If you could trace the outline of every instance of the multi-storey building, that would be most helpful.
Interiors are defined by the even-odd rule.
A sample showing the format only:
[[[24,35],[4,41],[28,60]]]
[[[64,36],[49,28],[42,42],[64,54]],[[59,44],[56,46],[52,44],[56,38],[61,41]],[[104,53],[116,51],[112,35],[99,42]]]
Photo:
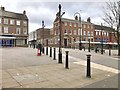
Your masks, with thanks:
[[[23,13],[16,13],[8,11],[6,11],[4,7],[0,7],[0,39],[1,37],[0,41],[0,45],[5,46],[27,46],[28,32],[28,18],[26,14],[26,11],[23,11]]]
[[[29,33],[29,38],[28,39],[30,47],[34,47],[35,49],[37,42],[37,32],[35,31],[33,31]]]
[[[83,21],[81,22],[82,24],[82,37],[81,35],[82,39],[82,42],[84,47],[88,47],[88,44],[87,43],[90,38],[90,42],[94,42],[94,32],[95,28],[94,30],[94,25],[95,24],[91,23],[90,17],[88,17],[87,20],[87,22]],[[93,44],[91,44],[91,47],[93,47]],[[86,41],[87,41],[87,42],[86,43]]]
[[[75,17],[74,21],[73,19],[69,19],[63,18],[61,20],[62,24],[61,22],[61,37],[62,37],[61,39],[62,43],[61,43],[63,47],[77,47],[79,46],[79,42],[80,36],[81,34],[81,40],[84,41],[88,40],[89,37],[91,41],[94,41],[94,36],[93,38],[94,34],[93,36],[94,30],[93,25],[90,21],[90,18],[87,19],[87,22],[83,21],[82,20],[81,25],[78,19],[78,17]],[[56,17],[56,18],[54,22],[53,30],[54,32],[54,36],[53,40],[55,45],[58,46],[59,42],[59,31],[60,33],[59,28],[59,20],[57,16]]]
[[[48,40],[49,39],[51,38],[50,31],[50,30],[51,29],[47,28],[42,29],[44,28],[40,28],[36,30],[37,34],[37,43],[40,43],[46,45],[44,46],[48,46],[49,43]]]
[[[113,32],[114,30],[112,28],[100,25],[94,25],[94,30],[95,28],[94,34],[95,38],[94,36],[94,41],[97,42],[103,43],[105,47],[106,45],[107,47],[106,48],[110,47],[109,46],[108,44],[110,43],[114,43],[113,39],[112,41],[113,36]],[[100,44],[99,43],[99,45],[100,45]],[[97,44],[97,46],[98,46],[98,45]]]

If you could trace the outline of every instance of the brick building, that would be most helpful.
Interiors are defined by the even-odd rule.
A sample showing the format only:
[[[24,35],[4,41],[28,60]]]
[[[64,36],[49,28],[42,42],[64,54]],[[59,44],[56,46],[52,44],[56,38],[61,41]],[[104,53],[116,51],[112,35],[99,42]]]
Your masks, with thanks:
[[[89,18],[88,16],[87,21],[88,22],[82,21],[82,37],[81,35],[82,39],[83,46],[88,47],[88,44],[87,45],[86,40],[88,42],[88,39],[90,39],[90,42],[94,42],[94,32],[95,28],[94,30],[94,25],[95,24],[91,23],[90,16]],[[93,44],[91,44],[91,47],[93,47]]]
[[[48,28],[44,28],[44,31],[43,28],[40,28],[36,30],[37,36],[37,43],[39,43],[43,44],[44,43],[45,46],[49,46],[47,45],[51,43],[49,42],[51,37],[53,36],[51,35],[50,34],[50,29]],[[49,40],[48,41],[48,39],[49,39]],[[43,40],[44,40],[45,41],[43,41]]]
[[[106,48],[109,48],[109,45],[107,44],[112,43],[114,43],[116,41],[112,39],[113,37],[113,29],[112,28],[100,25],[94,25],[94,30],[95,28],[94,34],[95,38],[94,36],[94,41],[97,42],[103,43]],[[98,44],[97,46],[99,46]]]
[[[18,13],[7,11],[6,11],[4,7],[0,7],[0,45],[3,46],[27,46],[28,32],[28,18],[26,14],[26,11],[23,11],[23,13]]]
[[[93,26],[95,25],[90,22],[90,18],[87,19],[87,22],[83,21],[82,20],[81,25],[79,22],[77,17],[74,18],[76,19],[72,19],[62,18],[61,20],[62,24],[61,22],[61,35],[62,39],[61,37],[62,41],[61,39],[62,43],[61,42],[63,48],[64,47],[74,47],[78,48],[79,46],[80,32],[81,34],[81,40],[84,41],[88,40],[88,38],[90,38],[91,41],[94,41],[94,37],[93,32],[94,34],[94,29]],[[58,46],[59,36],[59,21],[57,15],[56,18],[53,24],[53,28],[54,34],[53,43],[54,41],[55,46]],[[83,45],[88,46],[88,45],[83,44]],[[89,33],[89,37],[88,36]]]

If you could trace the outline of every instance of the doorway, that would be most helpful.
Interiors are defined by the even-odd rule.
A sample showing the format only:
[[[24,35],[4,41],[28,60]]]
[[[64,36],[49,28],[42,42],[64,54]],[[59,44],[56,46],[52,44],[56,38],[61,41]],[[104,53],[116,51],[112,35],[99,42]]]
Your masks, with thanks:
[[[67,45],[67,39],[64,39],[64,46],[66,49]]]

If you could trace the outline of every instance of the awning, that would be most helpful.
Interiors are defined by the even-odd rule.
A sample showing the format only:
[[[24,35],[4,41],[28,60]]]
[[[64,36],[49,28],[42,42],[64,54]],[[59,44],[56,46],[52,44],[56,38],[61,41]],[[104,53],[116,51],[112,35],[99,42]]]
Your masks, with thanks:
[[[0,39],[16,39],[16,37],[12,37],[0,36]]]

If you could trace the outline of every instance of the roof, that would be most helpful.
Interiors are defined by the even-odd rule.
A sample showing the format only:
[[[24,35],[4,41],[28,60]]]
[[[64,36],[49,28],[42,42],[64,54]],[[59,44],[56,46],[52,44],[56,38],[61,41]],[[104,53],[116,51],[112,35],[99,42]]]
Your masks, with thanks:
[[[43,28],[39,28],[35,31],[42,30],[43,30]],[[44,30],[49,30],[50,32],[50,29],[48,28],[44,28]]]
[[[67,21],[74,22],[78,22],[78,20],[65,18],[62,18],[62,20]],[[92,24],[94,23],[89,22],[91,23],[84,21],[80,21],[84,24],[89,24],[87,23]]]
[[[22,13],[17,13],[8,11],[2,10],[0,10],[0,16],[8,18],[20,19],[21,21],[21,19],[28,20],[28,19],[27,15],[26,15]]]
[[[111,32],[115,31],[114,30],[114,29],[110,27],[98,25],[94,25],[94,28],[98,30],[103,30]]]

